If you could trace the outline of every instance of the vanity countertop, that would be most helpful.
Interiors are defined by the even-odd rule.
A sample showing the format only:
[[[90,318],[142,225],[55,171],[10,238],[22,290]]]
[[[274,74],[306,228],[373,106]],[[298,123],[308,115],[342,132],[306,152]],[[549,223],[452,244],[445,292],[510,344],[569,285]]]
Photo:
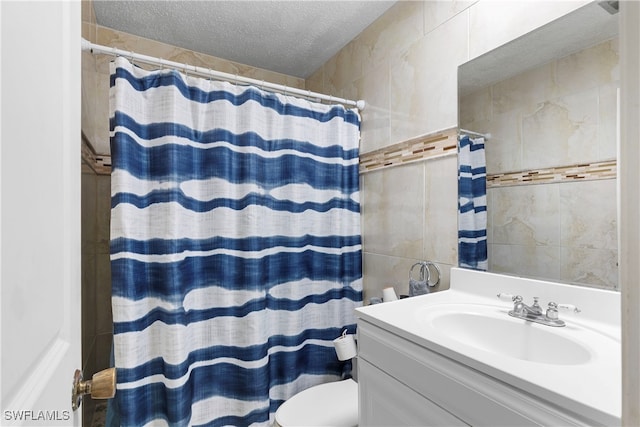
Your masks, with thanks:
[[[451,271],[451,286],[449,290],[360,308],[355,311],[358,318],[424,347],[552,403],[607,425],[620,424],[621,408],[620,296],[617,292],[457,268]],[[496,298],[499,292],[522,296],[526,304],[531,304],[534,296],[539,297],[541,306],[545,308],[550,301],[576,305],[582,312],[561,311],[559,315],[567,324],[563,327],[551,327],[508,316],[514,303]]]

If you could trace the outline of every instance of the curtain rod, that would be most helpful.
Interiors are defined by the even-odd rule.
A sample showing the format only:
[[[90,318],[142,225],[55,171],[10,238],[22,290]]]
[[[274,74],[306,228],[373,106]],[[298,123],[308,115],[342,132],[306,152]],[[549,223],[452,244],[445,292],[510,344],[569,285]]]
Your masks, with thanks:
[[[206,77],[213,77],[220,80],[250,84],[264,89],[268,89],[287,94],[294,94],[309,99],[322,100],[330,102],[334,102],[355,107],[362,111],[365,107],[365,100],[359,100],[355,101],[291,87],[240,76],[210,69],[162,59],[116,48],[104,46],[92,43],[83,38],[81,42],[83,51],[90,51],[94,54],[106,54],[116,56],[120,56],[153,65],[187,71],[191,73]]]
[[[464,133],[476,136],[479,136],[484,138],[488,140],[489,139],[491,138],[491,134],[490,133],[484,134],[468,130],[463,129],[459,129],[458,132],[460,133]]]

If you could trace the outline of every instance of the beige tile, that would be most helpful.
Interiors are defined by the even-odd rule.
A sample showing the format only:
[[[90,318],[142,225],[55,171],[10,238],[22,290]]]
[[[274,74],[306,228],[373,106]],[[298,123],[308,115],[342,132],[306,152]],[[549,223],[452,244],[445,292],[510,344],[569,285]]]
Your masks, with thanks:
[[[411,266],[422,259],[403,258],[391,256],[381,255],[373,253],[365,252],[363,258],[364,293],[363,298],[364,304],[368,306],[370,298],[375,297],[381,298],[383,289],[387,287],[393,287],[398,296],[408,294],[408,277]],[[430,289],[430,292],[436,292],[449,289],[450,285],[450,275],[451,265],[437,263],[441,273],[441,277],[438,285]]]
[[[356,89],[359,99],[364,99],[367,104],[365,109],[361,113],[362,118],[361,131],[361,152],[369,152],[392,144],[389,133],[390,119],[389,94],[389,70],[387,64],[384,63],[375,69],[370,70],[368,74],[355,82]]]
[[[109,111],[109,100],[110,82],[108,74],[100,73],[96,73],[96,87],[95,112],[92,125],[94,129],[92,145],[97,154],[101,155],[105,155],[110,152]]]
[[[492,189],[492,205],[488,207],[493,217],[493,239],[495,244],[502,244],[528,246],[560,246],[560,231],[561,221],[559,209],[559,186],[564,184],[547,184],[545,185],[532,185],[498,188]]]
[[[617,211],[616,180],[613,179],[560,184],[560,205],[562,237],[561,242],[563,247],[595,249],[606,249],[612,251],[617,251]]]
[[[498,82],[492,86],[492,108],[494,114],[499,114],[515,110],[520,110],[524,112],[532,112],[537,109],[539,104],[547,100],[555,98],[556,88],[553,78],[553,68],[552,64],[547,64],[524,72],[511,78]]]
[[[439,26],[470,7],[479,0],[470,1],[448,0],[446,1],[424,1],[424,30],[426,34],[437,28]]]
[[[92,0],[81,0],[81,14],[83,23],[95,24],[96,22],[95,13]]]
[[[619,56],[617,46],[617,41],[610,40],[557,60],[555,73],[559,94],[564,95],[583,91],[586,89],[597,87],[619,81]]]
[[[569,248],[562,248],[562,274],[561,279],[563,282],[613,290],[619,290],[618,281],[618,260],[617,251],[613,250],[601,249],[579,248],[567,247]]]
[[[84,39],[91,42],[95,42],[96,36],[96,26],[95,24],[91,24],[87,22],[82,22],[81,29],[81,34]]]
[[[598,156],[599,159],[614,159],[617,155],[617,122],[618,100],[618,83],[612,83],[612,84],[600,86],[598,96],[598,112],[599,110],[597,135],[599,151]]]
[[[382,62],[394,62],[416,41],[422,38],[424,33],[423,22],[423,3],[418,1],[399,1],[383,15],[360,34],[357,40],[361,46],[360,54],[363,61],[363,71],[366,75],[368,69],[379,66]]]
[[[597,124],[598,118],[598,93],[596,88],[583,92],[569,95],[559,99],[544,102],[536,112],[523,118],[522,126],[523,154],[523,168],[527,170],[555,166],[560,166],[599,160],[598,155]]]
[[[366,195],[362,215],[362,220],[364,232],[363,243],[365,251],[385,255],[418,259],[422,257],[422,230],[424,226],[424,166],[421,162],[408,165],[384,169],[365,174],[363,178]]]
[[[324,75],[324,67],[322,66],[308,78],[306,79],[305,84],[305,88],[313,92],[324,93],[324,87],[323,83]]]
[[[466,20],[463,15],[457,15],[412,45],[399,61],[391,65],[390,107],[393,112],[391,127],[391,140],[400,141],[412,137],[456,126],[458,120],[457,113],[457,67],[466,59]]]
[[[493,244],[490,249],[489,268],[491,272],[510,274],[527,277],[558,281],[561,280],[561,248],[558,246],[528,246],[505,244]]]
[[[345,46],[336,55],[326,62],[325,67],[327,75],[327,82],[329,86],[334,89],[334,93],[336,93],[362,76],[363,50],[362,44],[356,39]]]
[[[472,93],[462,96],[459,101],[459,122],[463,128],[467,128],[478,122],[483,123],[490,122],[492,117],[492,108],[491,110],[492,100],[491,87],[488,86]]]
[[[487,173],[492,174],[517,171],[521,171],[523,167],[522,129],[521,131],[522,113],[518,110],[492,115],[492,121],[487,124],[475,126],[471,129],[478,132],[490,133],[491,137],[485,145],[485,149],[487,169]]]
[[[368,305],[371,298],[374,297],[382,298],[383,289],[387,287],[393,287],[397,295],[406,294],[408,291],[408,273],[410,266],[417,260],[413,260],[390,256],[367,252],[363,254],[363,286],[364,290],[363,297],[364,304]]]
[[[493,196],[495,188],[487,188],[486,194],[487,206],[487,230],[486,228],[487,236],[487,249],[489,250],[490,245],[494,243],[493,232],[494,227],[493,220],[493,213],[494,209],[488,208],[494,205]],[[491,253],[488,253],[489,258]]]
[[[95,108],[98,96],[97,91],[97,75],[95,72],[95,61],[93,56],[88,52],[83,52],[81,57],[82,61],[81,82],[81,129],[84,134],[91,143],[95,138],[95,119],[96,115]]]
[[[425,161],[426,176],[425,181],[425,209],[424,248],[423,255],[424,259],[451,265],[457,265],[457,251],[458,237],[457,216],[451,213],[457,211],[458,198],[457,193],[457,156],[453,155]]]

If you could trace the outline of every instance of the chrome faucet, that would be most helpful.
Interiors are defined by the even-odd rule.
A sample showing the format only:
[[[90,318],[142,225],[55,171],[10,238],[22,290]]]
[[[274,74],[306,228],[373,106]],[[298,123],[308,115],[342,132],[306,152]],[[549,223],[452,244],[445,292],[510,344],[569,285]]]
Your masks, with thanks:
[[[501,293],[496,296],[501,299],[510,299],[514,304],[513,310],[507,312],[510,316],[549,326],[558,327],[564,327],[566,323],[558,318],[558,309],[573,310],[576,314],[581,311],[573,305],[567,304],[558,304],[554,302],[549,302],[546,312],[544,312],[538,301],[539,297],[533,297],[534,301],[531,306],[524,304],[522,296],[518,295],[514,296],[508,294]]]
[[[533,305],[529,306],[523,303],[522,300],[523,300],[521,296],[515,296],[513,299],[514,304],[514,308],[512,311],[516,317],[523,317],[539,316],[543,314],[542,309],[538,302],[539,298],[534,296],[534,301]]]

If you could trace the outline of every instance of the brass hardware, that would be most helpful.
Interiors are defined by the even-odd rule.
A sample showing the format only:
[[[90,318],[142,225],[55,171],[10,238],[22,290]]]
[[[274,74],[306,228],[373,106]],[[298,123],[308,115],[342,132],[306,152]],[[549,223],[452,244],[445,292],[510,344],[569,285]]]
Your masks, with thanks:
[[[92,379],[87,381],[83,381],[83,376],[81,370],[76,370],[74,376],[74,380],[72,392],[72,408],[74,411],[78,409],[82,403],[83,395],[90,394],[92,399],[109,399],[115,397],[116,385],[116,368],[108,368],[93,375]]]

